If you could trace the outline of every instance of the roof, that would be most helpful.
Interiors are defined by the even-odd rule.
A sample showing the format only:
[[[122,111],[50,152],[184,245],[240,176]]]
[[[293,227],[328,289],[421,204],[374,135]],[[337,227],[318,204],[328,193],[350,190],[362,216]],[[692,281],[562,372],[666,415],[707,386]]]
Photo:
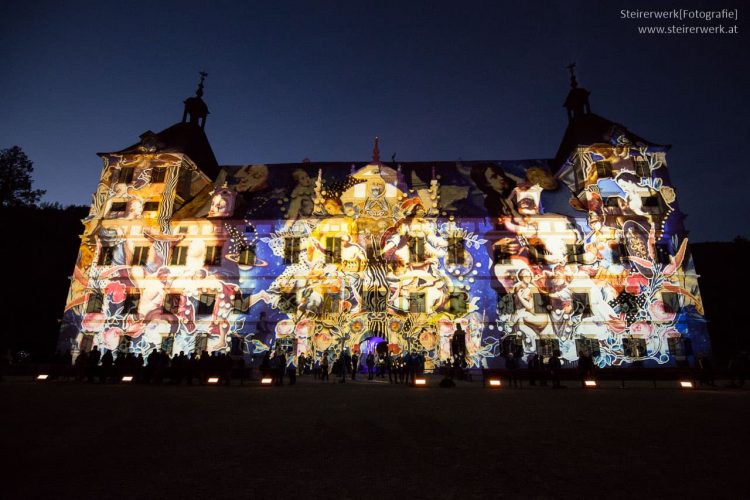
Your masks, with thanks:
[[[636,146],[641,146],[669,149],[669,145],[662,145],[651,142],[631,132],[623,125],[609,120],[593,113],[586,113],[574,117],[569,123],[555,157],[551,164],[553,173],[556,173],[566,160],[574,149],[580,145],[590,145],[603,143],[616,145],[619,138],[623,137]]]
[[[141,141],[115,153],[121,154],[126,153],[142,153],[144,147],[152,147],[159,152],[178,152],[186,155],[207,175],[212,179],[216,178],[220,170],[219,166],[204,130],[197,123],[181,122],[173,125],[156,134],[149,130],[140,135]]]
[[[418,195],[424,199],[429,198],[428,192],[433,177],[439,184],[439,209],[442,215],[452,215],[477,218],[497,217],[516,186],[538,183],[545,188],[541,196],[543,211],[573,216],[577,215],[569,203],[572,194],[566,186],[554,179],[549,167],[550,159],[505,161],[492,160],[472,161],[423,161],[374,164],[366,161],[340,162],[311,162],[222,166],[214,185],[217,190],[225,186],[238,193],[232,218],[264,219],[271,220],[288,218],[307,209],[301,203],[303,198],[313,199],[316,181],[320,172],[324,198],[338,198],[346,190],[359,183],[366,182],[367,172],[379,170],[384,181],[410,196]],[[210,198],[202,197],[200,201],[182,208],[175,218],[201,218],[207,216],[211,203]]]

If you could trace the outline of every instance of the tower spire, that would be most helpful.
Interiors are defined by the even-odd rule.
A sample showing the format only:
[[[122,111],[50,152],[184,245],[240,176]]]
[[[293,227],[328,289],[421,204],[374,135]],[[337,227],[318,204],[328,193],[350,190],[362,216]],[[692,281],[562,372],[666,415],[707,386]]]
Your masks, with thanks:
[[[570,84],[571,88],[563,105],[567,109],[569,121],[584,115],[590,114],[590,109],[589,98],[590,92],[583,88],[578,87],[578,83],[576,75],[576,63],[573,62],[566,66],[570,74]]]
[[[204,71],[199,71],[200,79],[195,96],[187,98],[184,102],[184,109],[182,121],[184,123],[188,122],[196,124],[203,128],[205,127],[206,118],[209,113],[208,107],[202,99],[204,92],[204,81],[208,74]]]

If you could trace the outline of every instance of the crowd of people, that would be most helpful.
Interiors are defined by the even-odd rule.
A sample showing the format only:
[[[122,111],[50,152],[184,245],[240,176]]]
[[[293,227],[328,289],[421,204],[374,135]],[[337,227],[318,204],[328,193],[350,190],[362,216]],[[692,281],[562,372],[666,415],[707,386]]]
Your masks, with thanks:
[[[54,379],[106,383],[114,383],[122,381],[123,377],[132,377],[132,382],[159,384],[166,382],[179,385],[184,382],[189,385],[206,383],[208,379],[215,378],[221,383],[228,384],[235,378],[243,382],[252,376],[252,366],[246,364],[242,357],[235,357],[217,352],[210,353],[203,351],[200,355],[180,353],[170,357],[164,350],[153,350],[146,358],[132,353],[122,353],[115,357],[111,350],[100,351],[95,345],[90,352],[83,351],[73,360],[71,352],[56,353],[51,362],[49,375]]]
[[[337,357],[330,351],[326,351],[316,358],[311,355],[301,354],[297,359],[296,365],[287,364],[288,356],[284,351],[278,350],[272,353],[267,351],[260,365],[260,373],[263,378],[271,378],[273,384],[283,385],[285,376],[290,384],[296,383],[296,376],[311,375],[314,380],[325,381],[337,380],[341,383],[345,383],[347,379],[356,380],[358,374],[365,376],[370,380],[387,378],[390,383],[413,383],[416,377],[424,375],[425,369],[425,356],[421,353],[415,352],[411,353],[407,352],[394,356],[386,353],[370,352],[364,356],[344,350]]]

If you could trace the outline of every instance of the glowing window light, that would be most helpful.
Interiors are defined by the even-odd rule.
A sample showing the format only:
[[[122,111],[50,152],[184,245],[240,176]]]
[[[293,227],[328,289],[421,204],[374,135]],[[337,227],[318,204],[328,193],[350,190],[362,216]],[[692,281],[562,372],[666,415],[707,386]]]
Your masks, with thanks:
[[[123,382],[128,382],[128,383],[133,381],[133,376],[123,376],[121,380]]]
[[[690,381],[679,381],[681,388],[691,389],[694,387],[692,382]]]
[[[501,385],[501,380],[499,379],[490,379],[489,382],[490,387],[500,387]]]
[[[217,377],[211,377],[206,381],[210,384],[216,384],[219,382],[219,378]]]
[[[422,378],[417,378],[414,380],[414,384],[417,386],[425,386],[426,384],[426,379]]]
[[[273,379],[269,377],[266,377],[261,379],[261,385],[271,385],[273,381]]]
[[[36,380],[38,380],[43,381],[48,379],[49,375],[47,374],[39,374],[38,376],[37,374]]]
[[[597,386],[597,382],[593,380],[585,380],[584,382],[584,386],[592,388]]]

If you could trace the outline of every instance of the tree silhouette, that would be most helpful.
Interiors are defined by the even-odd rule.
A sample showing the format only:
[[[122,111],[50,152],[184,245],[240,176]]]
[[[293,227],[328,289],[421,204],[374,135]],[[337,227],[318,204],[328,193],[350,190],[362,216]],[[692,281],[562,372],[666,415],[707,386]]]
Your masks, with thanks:
[[[20,147],[14,146],[7,149],[0,150],[0,206],[4,207],[34,206],[46,191],[38,189],[32,190],[32,181],[33,164]]]

